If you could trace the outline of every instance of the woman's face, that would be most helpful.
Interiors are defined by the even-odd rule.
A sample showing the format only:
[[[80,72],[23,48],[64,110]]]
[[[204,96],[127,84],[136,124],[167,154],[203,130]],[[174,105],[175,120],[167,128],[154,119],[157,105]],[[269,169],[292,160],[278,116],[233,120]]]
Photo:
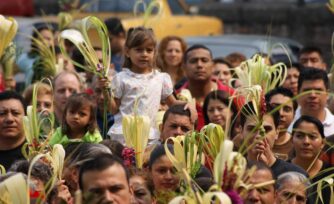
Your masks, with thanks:
[[[52,95],[46,94],[41,94],[37,96],[37,112],[41,113],[42,112],[46,114],[48,114],[53,113],[54,109],[53,106],[53,102]]]
[[[132,204],[150,204],[153,202],[151,193],[148,188],[147,185],[147,184],[143,177],[134,175],[130,179],[130,187],[132,188],[134,196],[134,200],[133,200]]]
[[[209,121],[212,123],[214,123],[220,125],[224,128],[225,128],[226,122],[229,117],[230,119],[233,113],[233,112],[229,110],[229,109],[224,103],[217,99],[210,99],[208,105],[207,113]]]
[[[231,80],[232,76],[230,69],[226,64],[222,63],[216,63],[214,66],[213,75],[217,77],[223,84],[228,85],[229,85],[229,81]]]
[[[40,34],[42,38],[47,45],[52,46],[54,45],[54,38],[53,34],[50,30],[46,29],[42,29],[44,30],[40,31]]]
[[[293,68],[288,69],[287,74],[287,76],[282,86],[292,91],[294,95],[297,95],[298,93],[298,82],[299,74],[300,74],[297,68],[291,67]]]
[[[158,191],[169,190],[173,191],[177,189],[179,185],[179,180],[180,180],[178,175],[176,175],[176,171],[173,165],[170,161],[166,155],[164,155],[155,161],[152,166],[151,171],[151,175],[153,180],[154,188]]]
[[[180,65],[182,61],[183,53],[181,43],[177,40],[172,40],[168,42],[166,49],[164,52],[164,60],[167,65],[168,66],[173,67],[180,66]]]
[[[313,160],[318,154],[322,149],[324,145],[324,142],[316,126],[312,123],[311,123],[304,121],[298,126],[293,135],[293,145],[296,152],[296,157],[298,157],[304,159],[309,159]]]

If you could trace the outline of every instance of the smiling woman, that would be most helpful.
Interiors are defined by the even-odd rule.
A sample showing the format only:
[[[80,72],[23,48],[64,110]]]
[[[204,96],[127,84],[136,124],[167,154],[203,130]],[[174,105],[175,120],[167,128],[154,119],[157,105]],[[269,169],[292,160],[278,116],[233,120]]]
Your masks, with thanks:
[[[160,41],[158,52],[158,65],[160,69],[164,72],[168,73],[171,77],[172,81],[174,85],[179,81],[184,78],[184,75],[182,67],[182,60],[184,53],[187,48],[185,41],[181,38],[177,36],[167,36]]]
[[[231,103],[231,106],[229,107],[229,94],[223,91],[217,90],[218,91],[213,91],[209,93],[205,99],[203,106],[203,110],[205,122],[206,124],[210,123],[214,123],[219,125],[224,129],[227,123],[231,123],[231,125],[227,125],[232,130],[234,130],[235,123],[237,120],[237,109],[234,103]],[[233,137],[233,132],[232,134],[232,139]]]
[[[176,190],[179,186],[180,177],[176,174],[176,170],[173,165],[172,163],[166,155],[166,152],[163,145],[158,145],[152,152],[150,156],[149,165],[150,174],[153,181],[155,191],[158,193],[166,191],[172,192]],[[168,147],[172,152],[172,145],[168,145]]]
[[[295,157],[291,161],[292,163],[297,165],[303,168],[309,175],[312,180],[312,184],[316,183],[327,176],[332,175],[334,172],[330,165],[324,162],[319,159],[319,155],[320,155],[324,146],[324,142],[325,138],[324,133],[324,129],[322,123],[317,119],[313,117],[304,115],[302,116],[294,123],[293,128],[292,137],[293,135],[293,149],[295,149]],[[322,192],[325,203],[330,203],[330,189],[327,187],[322,188]],[[313,195],[316,197],[313,199],[318,199],[318,193],[313,192],[309,195]]]

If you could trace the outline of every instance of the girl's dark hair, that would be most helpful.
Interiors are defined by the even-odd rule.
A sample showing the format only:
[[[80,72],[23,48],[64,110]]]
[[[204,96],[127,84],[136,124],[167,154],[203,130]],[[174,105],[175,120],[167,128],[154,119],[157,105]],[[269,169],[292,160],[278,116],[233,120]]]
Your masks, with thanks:
[[[133,27],[135,28],[131,28],[128,30],[126,39],[125,46],[128,50],[132,48],[134,48],[140,46],[146,42],[147,42],[151,43],[154,47],[154,50],[157,44],[155,36],[153,31],[151,28],[139,27]],[[125,55],[124,63],[124,67],[130,68],[132,67],[132,63],[130,58],[126,56]],[[154,64],[151,66],[155,67],[155,62],[156,60],[155,59],[153,60]]]
[[[68,111],[77,111],[83,107],[81,106],[85,106],[88,105],[90,108],[90,118],[88,123],[86,127],[86,131],[89,131],[89,133],[93,134],[97,128],[96,111],[96,106],[91,96],[86,93],[81,93],[77,94],[74,94],[70,96],[65,106],[64,113],[63,111],[62,129],[62,133],[67,135],[70,131],[70,128],[66,120],[66,115]]]
[[[99,143],[105,146],[110,149],[114,156],[116,156],[120,158],[120,159],[124,158],[122,156],[122,152],[124,148],[124,145],[118,141],[116,140],[106,139],[102,141]]]
[[[218,100],[224,104],[228,107],[229,105],[229,93],[226,92],[221,90],[216,90],[211,92],[206,96],[203,106],[203,111],[205,123],[206,124],[210,123],[207,112],[209,103],[212,100]],[[233,113],[231,116],[231,129],[235,128],[234,127],[234,124],[236,120],[237,114],[238,116],[238,111],[236,105],[232,101],[230,109]]]
[[[297,119],[293,125],[293,127],[292,134],[293,136],[296,131],[296,130],[302,122],[306,122],[311,123],[315,125],[318,131],[323,139],[325,138],[324,132],[324,128],[322,123],[321,122],[321,121],[314,117],[306,115],[304,115],[302,116],[298,119]]]

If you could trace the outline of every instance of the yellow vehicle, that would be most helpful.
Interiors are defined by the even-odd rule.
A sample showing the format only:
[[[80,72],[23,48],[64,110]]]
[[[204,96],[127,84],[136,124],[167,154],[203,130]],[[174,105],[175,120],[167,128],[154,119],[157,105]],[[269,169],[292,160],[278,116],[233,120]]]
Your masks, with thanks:
[[[221,35],[223,32],[223,24],[221,20],[215,17],[204,16],[194,15],[176,15],[172,14],[170,7],[167,0],[156,0],[156,14],[149,15],[146,18],[145,15],[139,17],[129,18],[122,19],[123,26],[127,29],[131,27],[142,26],[151,27],[154,31],[158,39],[160,39],[168,35],[175,35],[183,37],[194,36],[198,36]],[[178,0],[181,5],[182,1]]]
[[[177,35],[183,37],[200,36],[221,35],[223,32],[223,24],[221,20],[215,17],[203,16],[188,14],[173,14],[169,3],[172,1],[178,3],[185,13],[189,13],[183,0],[151,0],[151,2],[155,1],[158,5],[153,14],[145,18],[145,13],[137,17],[129,17],[135,14],[131,12],[123,12],[119,13],[115,12],[76,12],[72,14],[73,19],[81,19],[87,16],[92,15],[96,16],[102,20],[104,20],[110,17],[117,17],[121,18],[125,28],[128,29],[131,27],[142,26],[144,25],[153,29],[158,39],[159,40],[168,35]],[[31,18],[21,17],[15,17],[19,24],[19,33],[25,35],[17,35],[16,41],[22,49],[27,52],[30,48],[30,41],[25,38],[32,33],[33,28],[33,24],[40,22],[50,22],[57,23],[58,20],[57,16],[44,16],[42,17],[35,17]],[[94,46],[100,46],[97,33],[91,29],[89,35]],[[149,0],[145,1],[149,3]],[[129,5],[130,8],[133,5]]]

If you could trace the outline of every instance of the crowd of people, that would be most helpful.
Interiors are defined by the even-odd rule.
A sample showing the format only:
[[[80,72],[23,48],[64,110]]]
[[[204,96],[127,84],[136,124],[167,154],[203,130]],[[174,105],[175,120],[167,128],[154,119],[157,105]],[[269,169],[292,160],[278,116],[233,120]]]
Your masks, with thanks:
[[[189,47],[180,36],[167,36],[158,43],[151,28],[140,27],[132,28],[126,32],[117,17],[104,21],[108,29],[111,51],[110,71],[108,77],[100,77],[74,66],[60,51],[56,52],[57,58],[66,62],[63,70],[58,73],[41,72],[41,57],[33,42],[31,51],[18,56],[16,62],[21,72],[25,73],[25,91],[19,94],[12,85],[0,93],[0,163],[6,171],[0,177],[0,201],[5,202],[4,190],[8,180],[19,174],[30,180],[30,197],[45,203],[74,203],[78,190],[82,193],[83,203],[141,203],[146,204],[167,203],[177,196],[183,195],[188,184],[168,155],[177,153],[170,139],[183,135],[202,134],[207,125],[214,124],[221,128],[224,139],[233,141],[233,150],[241,153],[247,162],[248,178],[243,177],[248,187],[233,189],[238,195],[238,199],[226,191],[233,203],[329,203],[334,199],[331,181],[317,189],[318,184],[333,177],[334,155],[330,147],[334,137],[334,107],[331,95],[331,80],[321,50],[312,46],[304,47],[299,54],[299,63],[283,62],[286,67],[278,86],[261,95],[261,114],[256,114],[257,104],[248,102],[246,94],[235,96],[246,84],[236,76],[236,67],[243,66],[247,58],[238,52],[214,59],[212,51],[204,45],[198,44]],[[126,143],[123,118],[133,114],[150,118],[147,144],[144,152],[134,152]],[[34,153],[29,152],[31,146],[41,146],[46,142],[49,149],[61,144],[65,151],[64,165],[60,177],[52,186],[49,182],[54,175],[54,167],[42,159],[34,161]],[[203,193],[212,191],[211,187],[216,183],[213,162],[209,155],[202,155],[207,159],[200,164],[192,175],[193,183],[189,187]],[[43,120],[36,142],[27,145],[27,129],[24,123],[28,105],[35,105],[39,118],[51,118],[55,120]],[[56,29],[41,23],[34,32],[34,38],[40,38],[47,46],[57,47]],[[86,62],[74,46],[68,45],[68,51],[73,60]],[[143,167],[137,167],[135,159],[137,153],[143,154]],[[264,60],[259,64],[271,67],[270,56],[261,54]],[[102,61],[102,48],[95,47],[96,52]],[[231,177],[232,186],[238,180]],[[187,100],[186,92],[190,94]],[[44,79],[49,78],[52,83]]]

